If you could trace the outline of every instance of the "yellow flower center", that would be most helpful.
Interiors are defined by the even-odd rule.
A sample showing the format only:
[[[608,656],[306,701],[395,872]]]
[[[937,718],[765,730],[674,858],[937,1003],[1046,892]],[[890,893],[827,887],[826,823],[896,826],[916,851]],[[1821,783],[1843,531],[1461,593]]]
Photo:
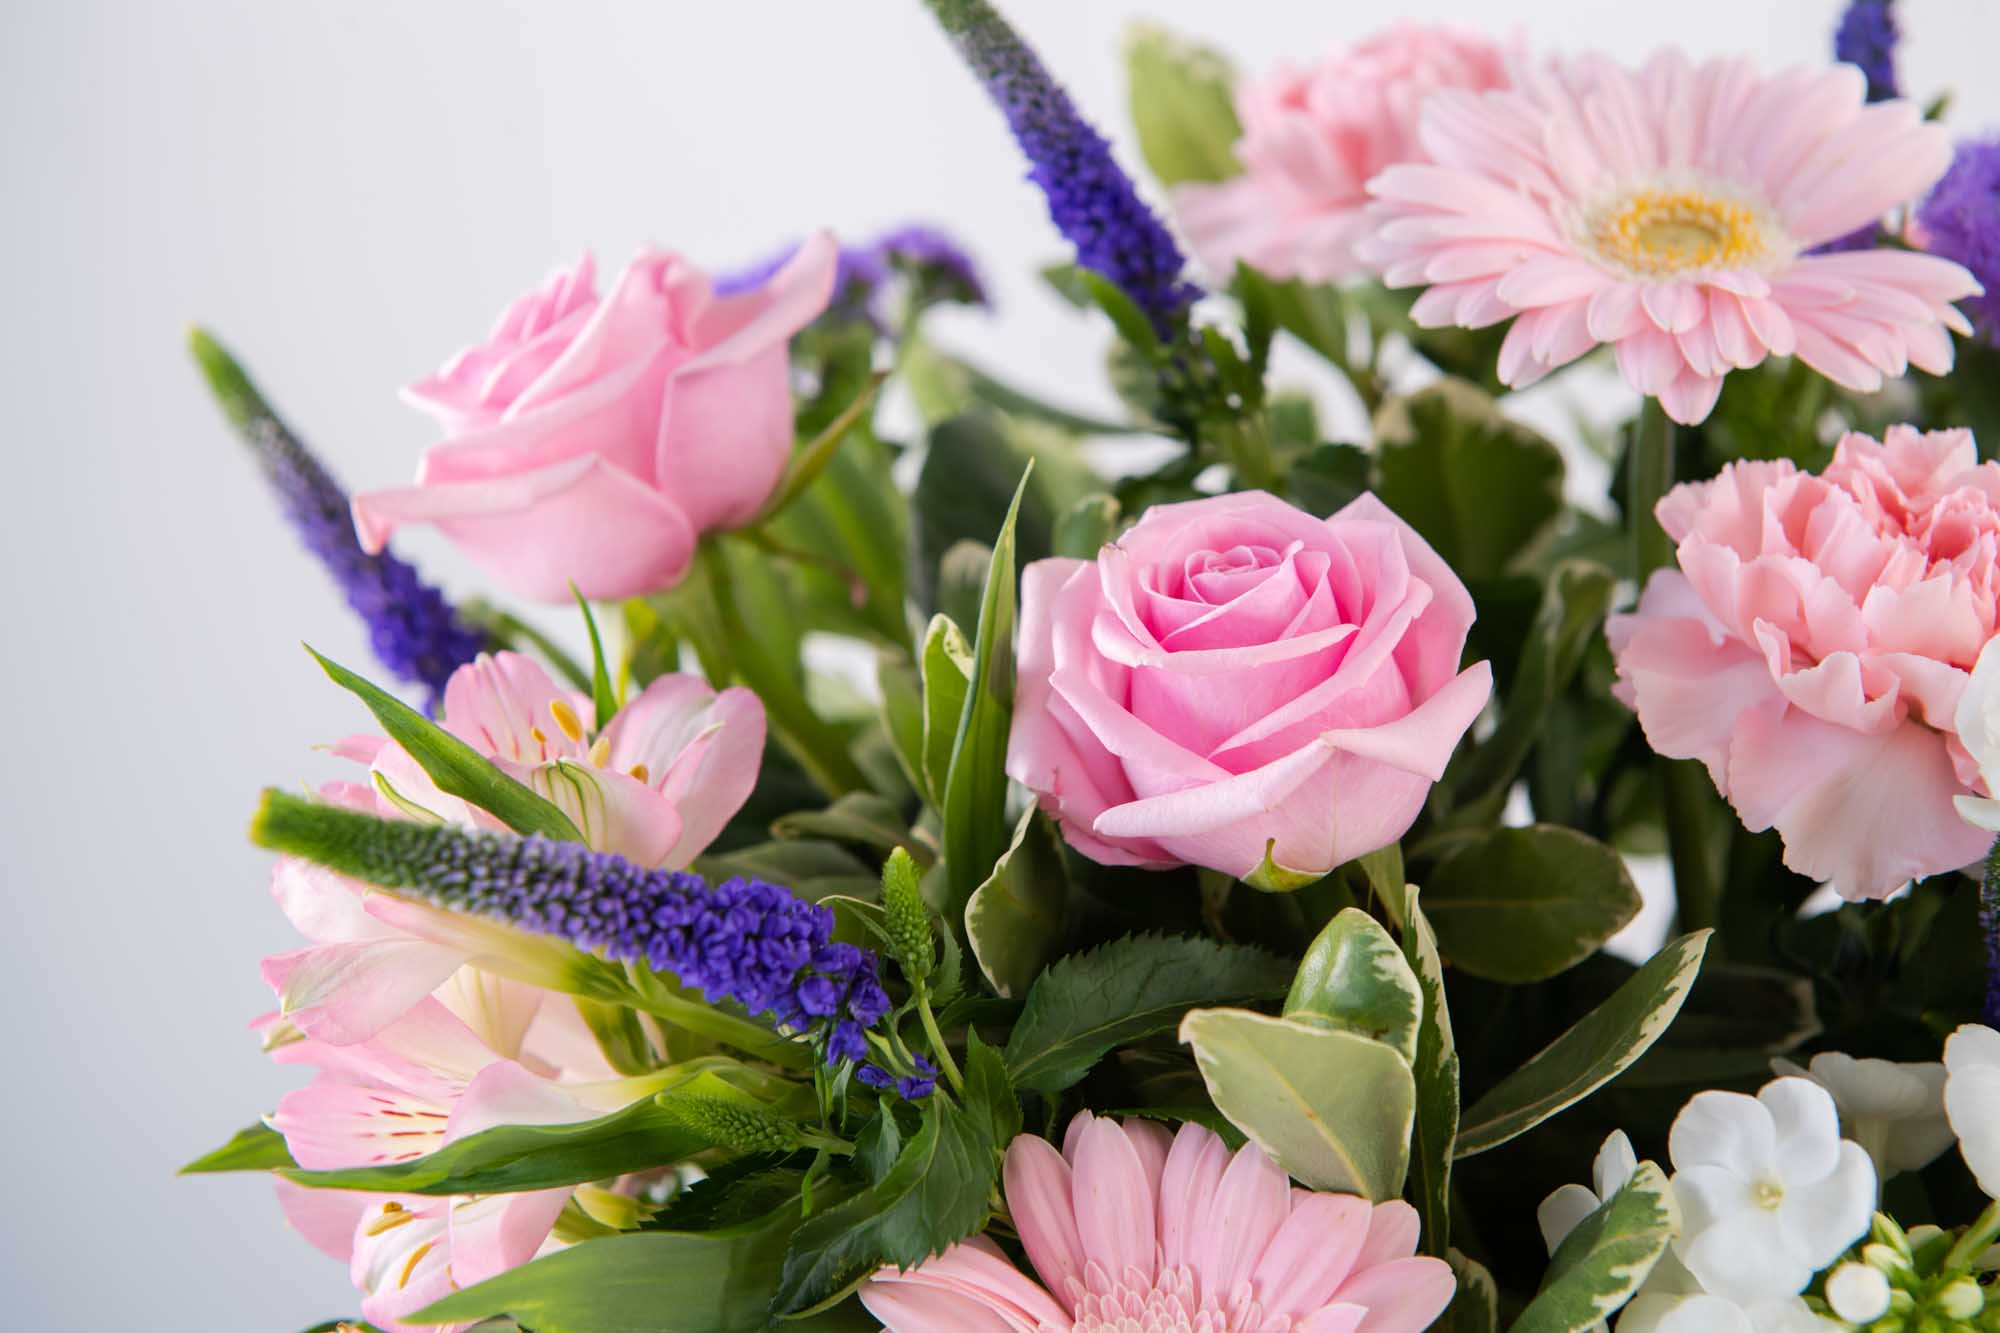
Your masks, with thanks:
[[[1586,227],[1597,254],[1611,265],[1641,278],[1667,278],[1700,271],[1758,267],[1778,250],[1771,227],[1760,209],[1718,193],[1697,189],[1639,189],[1594,212]]]
[[[1785,1195],[1783,1183],[1770,1179],[1765,1179],[1755,1183],[1752,1188],[1752,1197],[1757,1206],[1766,1210],[1776,1210],[1782,1205]]]

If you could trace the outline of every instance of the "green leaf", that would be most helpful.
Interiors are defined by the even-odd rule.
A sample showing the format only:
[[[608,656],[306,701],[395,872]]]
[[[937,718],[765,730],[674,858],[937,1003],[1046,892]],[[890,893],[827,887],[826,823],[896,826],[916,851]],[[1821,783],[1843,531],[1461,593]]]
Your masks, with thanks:
[[[641,691],[659,676],[676,672],[680,669],[680,643],[655,604],[646,598],[629,598],[621,604],[624,650],[620,668],[620,686],[627,692]],[[588,688],[590,682],[586,680],[578,683]]]
[[[1388,932],[1366,912],[1352,907],[1341,911],[1321,932],[1302,961],[1284,1005],[1284,1017],[1352,1032],[1377,1040],[1398,1051],[1406,1061],[1415,1062],[1424,998],[1416,976]]]
[[[451,1295],[405,1319],[421,1324],[476,1320],[506,1313],[537,1333],[751,1333],[766,1328],[779,1262],[800,1215],[797,1202],[789,1202],[760,1218],[717,1230],[694,1232],[644,1231],[591,1240],[550,1254]]]
[[[934,805],[942,807],[952,750],[966,699],[972,667],[972,648],[955,622],[945,615],[934,616],[925,635],[920,663],[923,712],[922,751],[923,785]]]
[[[1506,697],[1498,726],[1471,756],[1453,794],[1460,803],[1485,800],[1484,816],[1495,816],[1524,760],[1546,733],[1549,713],[1575,676],[1587,649],[1596,641],[1617,586],[1612,570],[1591,561],[1567,560],[1553,568]]]
[[[885,1262],[910,1268],[978,1230],[988,1218],[987,1197],[997,1177],[999,1145],[994,1141],[992,1108],[960,1110],[946,1095],[925,1098],[922,1122],[883,1177],[852,1198],[812,1215],[797,1231],[785,1256],[773,1308],[782,1315],[812,1308],[858,1274]]]
[[[986,409],[976,409],[942,421],[930,430],[911,501],[914,543],[910,572],[913,595],[927,611],[939,610],[933,580],[944,553],[961,540],[992,543],[1010,507],[1024,469],[1033,461],[1033,478],[1021,497],[1016,527],[1016,554],[1020,565],[1051,555],[1055,520],[1083,496],[1103,490],[1103,482],[1082,459],[1073,436]]]
[[[1124,343],[1144,358],[1155,359],[1163,354],[1160,338],[1147,316],[1127,293],[1104,275],[1085,267],[1078,267],[1075,278],[1089,295],[1091,302],[1107,315]]]
[[[879,371],[872,374],[860,392],[815,438],[803,446],[793,455],[786,472],[770,499],[759,514],[748,526],[756,526],[783,512],[790,504],[809,489],[827,469],[843,439],[868,412],[887,373]]]
[[[1083,496],[1057,519],[1052,538],[1054,555],[1073,559],[1094,560],[1103,546],[1111,541],[1120,521],[1120,505],[1114,496],[1101,492]]]
[[[594,730],[601,731],[608,726],[620,708],[613,688],[599,629],[590,605],[575,584],[571,583],[571,591],[585,622],[592,651],[591,689],[595,718]]]
[[[1199,938],[1145,935],[1125,938],[1057,961],[1034,981],[1005,1049],[1006,1063],[1016,1086],[1052,1095],[1074,1084],[1107,1052],[1141,1038],[1174,1029],[1189,1009],[1199,1006],[1235,1003],[1283,994],[1293,972],[1289,964],[1262,950]]]
[[[1292,1176],[1310,1189],[1356,1193],[1377,1202],[1400,1197],[1407,1169],[1415,1109],[1415,1087],[1411,1066],[1395,1048],[1353,1033],[1239,1009],[1214,1008],[1189,1011],[1180,1027],[1180,1039],[1193,1048],[1198,1067],[1216,1107]]]
[[[608,1115],[568,1125],[502,1125],[463,1137],[430,1154],[407,1161],[329,1170],[284,1169],[282,1175],[306,1186],[430,1195],[521,1192],[586,1182],[675,1163],[710,1145],[669,1108],[649,1097]],[[756,1106],[762,1103],[710,1071],[676,1084],[676,1090]]]
[[[1421,1217],[1424,1253],[1445,1255],[1450,1233],[1450,1179],[1461,1110],[1460,1060],[1456,1050],[1436,938],[1420,904],[1420,894],[1413,886],[1408,892],[1402,941],[1405,957],[1415,975],[1423,997],[1423,1014],[1413,1066],[1416,1088],[1416,1117],[1411,1166],[1417,1205]]]
[[[1445,1254],[1458,1285],[1452,1302],[1432,1329],[1432,1333],[1499,1333],[1499,1296],[1497,1286],[1490,1272],[1483,1265],[1453,1248]]]
[[[1225,180],[1241,172],[1232,147],[1242,134],[1231,95],[1235,76],[1226,58],[1210,49],[1180,39],[1152,24],[1135,24],[1127,31],[1125,58],[1133,123],[1143,159],[1162,185]]]
[[[1482,978],[1516,984],[1545,980],[1583,961],[1636,915],[1642,902],[1622,857],[1612,848],[1572,829],[1545,824],[1524,828],[1498,828],[1452,835],[1444,856],[1425,878],[1425,904],[1444,954],[1454,966]]]
[[[885,852],[898,846],[923,851],[911,837],[896,803],[874,793],[854,792],[838,798],[830,807],[815,811],[796,811],[780,817],[772,825],[774,835],[782,839],[812,838],[871,847]]]
[[[1342,371],[1347,370],[1349,321],[1346,301],[1339,287],[1309,284],[1294,280],[1278,280],[1239,262],[1231,283],[1246,308],[1260,308],[1280,327]]]
[[[1711,931],[1701,930],[1672,941],[1596,1009],[1474,1103],[1463,1117],[1455,1154],[1462,1158],[1497,1147],[1587,1096],[1626,1069],[1664,1033],[1678,1013],[1699,970]]]
[[[1292,463],[1286,481],[1289,498],[1298,506],[1321,518],[1329,517],[1370,489],[1373,476],[1373,459],[1367,452],[1351,444],[1320,443]]]
[[[923,758],[925,714],[922,678],[916,666],[901,652],[884,650],[877,657],[877,685],[882,700],[881,718],[893,752],[912,789],[928,800],[929,793]]]
[[[1653,1162],[1642,1162],[1622,1188],[1575,1227],[1555,1251],[1539,1292],[1511,1326],[1510,1333],[1583,1333],[1623,1307],[1653,1270],[1680,1229],[1678,1205],[1663,1171]]]
[[[1321,873],[1295,870],[1275,862],[1273,855],[1275,838],[1268,840],[1263,856],[1258,866],[1242,878],[1242,882],[1261,891],[1271,893],[1289,893],[1317,883],[1326,876]]]
[[[1068,900],[1066,875],[1055,836],[1036,807],[1031,804],[1016,825],[1011,843],[995,865],[991,876],[975,890],[965,909],[965,932],[981,971],[1002,998],[1013,999],[1023,994],[1048,963],[1061,952],[1065,934]]]
[[[521,834],[538,833],[559,841],[582,842],[582,836],[564,811],[508,776],[484,756],[385,691],[307,647],[331,679],[363,701],[390,737],[404,748],[440,789],[487,811]]]
[[[941,906],[948,921],[958,918],[1004,849],[1005,755],[1012,714],[1014,682],[1013,639],[1017,592],[1014,536],[1022,499],[1033,471],[1032,463],[1024,472],[995,541],[982,601],[965,697],[952,745],[940,809],[947,898]]]
[[[182,1166],[177,1173],[182,1175],[246,1171],[262,1171],[296,1166],[283,1136],[264,1123],[260,1122],[240,1130],[224,1145]]]
[[[806,558],[786,561],[797,599],[812,628],[866,637],[907,649],[910,634],[905,605],[908,596],[910,514],[907,500],[892,478],[895,455],[864,426],[855,428],[812,485],[764,528],[776,542]]]
[[[984,1118],[991,1141],[1002,1150],[1022,1129],[1022,1114],[1001,1052],[980,1039],[976,1032],[968,1031],[963,1100],[968,1114]]]
[[[939,561],[936,599],[939,613],[949,618],[956,624],[977,624],[986,578],[991,565],[992,549],[984,542],[967,539],[952,544]]]
[[[1499,573],[1532,555],[1551,534],[1563,508],[1563,463],[1558,449],[1537,433],[1503,416],[1491,398],[1473,385],[1448,378],[1409,397],[1390,400],[1376,417],[1380,499],[1412,525],[1454,570]]]

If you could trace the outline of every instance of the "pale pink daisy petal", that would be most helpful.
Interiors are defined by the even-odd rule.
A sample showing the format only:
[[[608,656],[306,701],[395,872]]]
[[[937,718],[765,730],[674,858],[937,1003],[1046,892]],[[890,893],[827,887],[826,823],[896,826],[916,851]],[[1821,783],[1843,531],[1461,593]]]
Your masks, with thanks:
[[[1847,67],[1759,76],[1741,61],[1692,62],[1670,50],[1635,72],[1601,57],[1559,58],[1517,71],[1513,86],[1478,92],[1440,90],[1423,105],[1419,137],[1432,163],[1392,165],[1369,181],[1371,230],[1355,251],[1390,287],[1424,286],[1412,313],[1419,324],[1476,327],[1514,317],[1497,369],[1503,383],[1523,387],[1588,349],[1588,340],[1614,345],[1624,378],[1678,422],[1699,422],[1713,409],[1727,371],[1794,354],[1840,385],[1871,392],[1914,365],[1937,374],[1951,367],[1950,332],[1966,325],[1953,302],[1979,293],[1965,269],[1933,256],[1903,252],[1807,253],[1920,197],[1950,164],[1947,135],[1905,102],[1864,103],[1864,83]]]

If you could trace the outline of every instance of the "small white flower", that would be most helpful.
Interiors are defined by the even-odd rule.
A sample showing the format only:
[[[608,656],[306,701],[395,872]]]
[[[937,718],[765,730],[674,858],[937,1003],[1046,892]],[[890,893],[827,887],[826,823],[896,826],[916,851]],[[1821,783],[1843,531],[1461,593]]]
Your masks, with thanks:
[[[1537,1218],[1546,1246],[1551,1256],[1572,1230],[1627,1183],[1638,1166],[1636,1155],[1624,1131],[1614,1131],[1604,1142],[1594,1161],[1592,1187],[1566,1183],[1550,1194],[1538,1208]]]
[[[1990,1196],[2000,1200],[2000,1033],[1982,1025],[1970,1024],[1958,1028],[1945,1044],[1944,1059],[1948,1077],[1943,1098],[1950,1124],[1957,1134],[1964,1159],[1983,1190]]]
[[[1856,1324],[1868,1324],[1879,1318],[1890,1309],[1891,1288],[1886,1275],[1869,1265],[1850,1261],[1842,1264],[1829,1275],[1825,1284],[1825,1296],[1828,1304],[1841,1319]]]
[[[1679,1294],[1654,1293],[1649,1286],[1625,1308],[1617,1323],[1617,1333],[1837,1333],[1844,1326],[1815,1314],[1799,1297],[1759,1302],[1746,1307],[1707,1293]]]
[[[2000,636],[1986,643],[1964,690],[1954,718],[1954,726],[1959,739],[1977,765],[1987,790],[2000,796]],[[1953,798],[1960,817],[1976,827],[2000,833],[2000,800],[1961,795]]]
[[[1942,1063],[1900,1063],[1871,1058],[1857,1059],[1835,1051],[1814,1055],[1807,1069],[1783,1060],[1772,1060],[1775,1073],[1807,1078],[1830,1092],[1838,1109],[1842,1131],[1869,1153],[1881,1178],[1922,1168],[1950,1147],[1955,1138],[1944,1111],[1943,1094],[1946,1072]]]
[[[1683,1214],[1683,1230],[1673,1249],[1706,1292],[1746,1307],[1796,1297],[1819,1271],[1868,1230],[1876,1203],[1878,1178],[1868,1154],[1857,1144],[1840,1139],[1838,1113],[1829,1092],[1807,1079],[1786,1077],[1766,1085],[1755,1098],[1732,1092],[1704,1091],[1690,1100],[1673,1123],[1668,1146],[1676,1172],[1672,1181]]]

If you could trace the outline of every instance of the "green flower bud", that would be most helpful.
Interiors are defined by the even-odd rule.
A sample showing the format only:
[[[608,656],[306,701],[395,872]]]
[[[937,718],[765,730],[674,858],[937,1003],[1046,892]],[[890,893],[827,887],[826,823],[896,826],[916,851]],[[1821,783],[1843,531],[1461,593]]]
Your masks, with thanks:
[[[799,1126],[762,1108],[697,1094],[668,1092],[660,1095],[658,1103],[692,1131],[719,1146],[746,1153],[774,1152],[781,1153],[794,1151],[805,1142],[806,1135]]]
[[[882,869],[882,896],[891,955],[912,982],[920,982],[930,975],[936,963],[936,949],[929,913],[920,896],[918,871],[906,849],[899,847],[893,850]]]
[[[1942,1313],[1955,1320],[1969,1320],[1981,1313],[1985,1304],[1984,1293],[1976,1281],[1969,1277],[1960,1277],[1947,1285],[1934,1299],[1935,1307]]]

